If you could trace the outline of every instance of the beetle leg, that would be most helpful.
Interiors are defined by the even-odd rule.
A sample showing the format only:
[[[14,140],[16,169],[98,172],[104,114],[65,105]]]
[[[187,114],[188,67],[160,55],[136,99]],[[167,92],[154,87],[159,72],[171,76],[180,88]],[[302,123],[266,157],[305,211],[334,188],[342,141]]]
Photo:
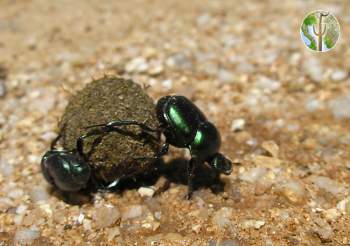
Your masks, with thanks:
[[[157,158],[159,159],[160,158],[164,155],[168,153],[169,147],[169,143],[164,143],[161,148],[160,152],[157,154]]]
[[[105,124],[99,124],[87,126],[86,128],[98,127],[102,127],[111,128],[122,126],[135,125],[139,126],[142,130],[150,132],[155,132],[159,131],[157,129],[153,129],[146,125],[145,122],[142,122],[142,123],[132,120],[115,120],[117,121],[112,121]]]
[[[56,146],[58,142],[62,136],[62,135],[60,132],[55,139],[53,139],[50,145],[51,150],[55,150],[56,148]]]
[[[91,130],[87,133],[81,136],[77,139],[76,146],[76,150],[78,151],[79,155],[83,156],[85,155],[83,150],[84,140],[89,137],[91,136],[100,135],[100,136],[105,134],[107,132],[102,129],[95,129]],[[100,141],[101,140],[94,142],[93,146],[91,147],[94,148]]]
[[[90,178],[93,189],[94,189],[98,192],[102,193],[106,193],[114,191],[120,180],[121,179],[116,179],[116,180],[108,184],[104,184],[98,181],[98,180],[95,175],[91,175],[91,178]]]
[[[193,180],[195,169],[199,162],[198,158],[194,157],[192,157],[190,161],[189,161],[187,165],[187,169],[188,187],[188,192],[186,196],[187,199],[191,199],[193,192]]]
[[[62,132],[65,131],[66,127],[66,123],[64,123],[63,126],[55,139],[53,139],[50,145],[51,150],[55,150],[56,148],[56,146],[58,142],[61,138],[62,136]]]

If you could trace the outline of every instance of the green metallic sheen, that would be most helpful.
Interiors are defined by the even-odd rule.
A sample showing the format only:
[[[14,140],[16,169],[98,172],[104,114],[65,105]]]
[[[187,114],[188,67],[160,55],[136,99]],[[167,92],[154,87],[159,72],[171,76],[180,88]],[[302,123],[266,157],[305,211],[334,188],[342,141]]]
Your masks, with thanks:
[[[197,131],[193,142],[193,146],[198,146],[202,144],[204,140],[204,137],[202,132],[198,130]]]
[[[176,127],[178,129],[183,132],[183,133],[188,134],[192,131],[191,130],[187,123],[185,121],[181,114],[176,106],[172,105],[169,110],[169,117],[173,123]]]

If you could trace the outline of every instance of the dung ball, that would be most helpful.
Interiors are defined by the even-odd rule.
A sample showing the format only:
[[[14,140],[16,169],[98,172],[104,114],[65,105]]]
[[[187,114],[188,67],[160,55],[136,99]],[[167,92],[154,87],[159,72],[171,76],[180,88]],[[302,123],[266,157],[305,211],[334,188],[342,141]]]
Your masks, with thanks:
[[[88,84],[71,98],[66,108],[59,125],[62,136],[62,144],[65,149],[72,150],[76,148],[76,142],[78,137],[97,127],[87,129],[86,127],[99,124],[104,124],[112,121],[125,120],[134,120],[141,123],[145,123],[149,127],[153,129],[158,129],[159,125],[156,115],[155,106],[152,100],[141,86],[131,80],[113,77],[104,77]],[[154,159],[140,159],[140,157],[152,157],[156,155],[160,148],[159,140],[160,136],[160,132],[154,132],[144,135],[139,126],[123,126],[118,128],[118,132],[110,132],[105,134],[95,135],[86,138],[84,142],[84,153],[88,156],[91,167],[97,179],[110,182],[120,178],[129,177],[148,169],[154,163]]]

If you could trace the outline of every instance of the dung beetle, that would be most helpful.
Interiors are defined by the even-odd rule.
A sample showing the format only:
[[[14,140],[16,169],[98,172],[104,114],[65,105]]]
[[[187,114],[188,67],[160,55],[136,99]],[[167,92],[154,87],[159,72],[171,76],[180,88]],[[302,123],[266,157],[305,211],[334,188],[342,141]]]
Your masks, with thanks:
[[[46,152],[42,158],[41,163],[41,168],[43,175],[48,182],[52,185],[58,188],[63,191],[74,192],[86,188],[91,175],[91,169],[89,165],[85,156],[80,154],[75,150],[70,151],[66,150],[60,150],[56,149],[56,145],[60,138],[61,138],[61,134],[60,134],[52,141],[50,150]]]
[[[41,161],[41,169],[44,177],[50,184],[62,191],[69,192],[76,192],[86,188],[91,183],[100,191],[104,192],[110,190],[118,183],[119,179],[116,180],[106,185],[98,182],[94,175],[93,170],[89,164],[89,157],[94,148],[101,140],[104,135],[110,132],[115,132],[127,134],[127,132],[118,128],[119,126],[132,125],[140,126],[142,130],[142,134],[147,131],[154,131],[143,124],[133,121],[119,121],[118,123],[114,122],[113,126],[109,126],[101,129],[93,129],[78,138],[76,142],[76,148],[72,150],[58,150],[56,147],[57,143],[61,137],[61,133],[52,141],[50,150],[45,153]],[[88,154],[85,154],[83,148],[85,139],[91,136],[95,136],[96,135],[100,135],[100,137],[94,140],[91,149]]]
[[[143,123],[137,123],[143,129],[147,132],[154,131],[161,131],[165,137],[165,142],[156,156],[150,157],[139,157],[142,158],[151,158],[158,159],[167,153],[170,145],[180,148],[187,148],[190,150],[191,158],[187,165],[188,191],[187,198],[191,198],[193,191],[193,177],[196,166],[206,163],[216,171],[228,175],[232,172],[232,164],[230,160],[226,158],[223,154],[219,153],[219,149],[221,144],[221,140],[219,132],[213,124],[209,122],[199,108],[184,96],[166,96],[159,99],[156,106],[156,110],[157,118],[160,124],[159,129],[151,129]],[[98,127],[94,132],[92,131],[85,136],[90,136],[104,132],[106,133],[121,125],[128,125],[128,121],[112,121],[106,124],[101,124],[88,126],[89,128]],[[134,124],[137,122],[131,122]]]
[[[222,154],[218,152],[221,144],[220,134],[214,125],[206,119],[204,115],[197,106],[184,96],[166,96],[159,99],[156,106],[157,117],[160,123],[160,127],[166,139],[159,154],[159,156],[166,154],[168,152],[169,144],[181,148],[187,148],[190,150],[191,158],[187,165],[188,185],[188,192],[187,197],[190,198],[193,192],[193,184],[192,180],[196,166],[203,164],[206,162],[215,170],[221,173],[228,175],[232,172],[232,162]]]

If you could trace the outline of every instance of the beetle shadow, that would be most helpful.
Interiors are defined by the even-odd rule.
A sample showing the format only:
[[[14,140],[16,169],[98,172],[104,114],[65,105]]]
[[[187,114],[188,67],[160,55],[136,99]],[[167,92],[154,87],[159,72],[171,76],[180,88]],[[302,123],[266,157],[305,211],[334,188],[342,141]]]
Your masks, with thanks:
[[[152,186],[156,184],[160,177],[165,177],[167,181],[171,183],[178,184],[187,185],[188,183],[187,168],[188,160],[184,158],[177,158],[165,163],[162,159],[154,163],[155,167],[154,170],[144,173],[135,176],[135,177],[122,180],[118,185],[117,192],[121,193],[126,190],[137,189],[143,186]],[[204,164],[197,167],[196,166],[193,182],[194,191],[201,189],[205,189],[209,188],[214,194],[217,194],[224,191],[224,186],[225,184],[222,180],[221,182],[219,173],[215,170]]]
[[[182,158],[177,158],[165,163],[162,158],[154,163],[152,168],[142,173],[129,178],[125,178],[118,183],[114,189],[109,192],[120,194],[127,190],[137,189],[146,186],[155,186],[160,177],[165,177],[166,180],[171,183],[178,184],[187,185],[188,181],[187,172],[187,165],[189,160]],[[193,182],[194,191],[201,189],[210,189],[215,194],[223,192],[225,183],[220,178],[219,173],[215,170],[204,164],[196,167]],[[53,188],[52,194],[58,198],[71,205],[82,205],[88,203],[93,203],[94,198],[93,194],[97,192],[96,188],[90,187],[90,188],[74,193],[62,192]],[[162,193],[164,191],[169,187],[159,187]]]

